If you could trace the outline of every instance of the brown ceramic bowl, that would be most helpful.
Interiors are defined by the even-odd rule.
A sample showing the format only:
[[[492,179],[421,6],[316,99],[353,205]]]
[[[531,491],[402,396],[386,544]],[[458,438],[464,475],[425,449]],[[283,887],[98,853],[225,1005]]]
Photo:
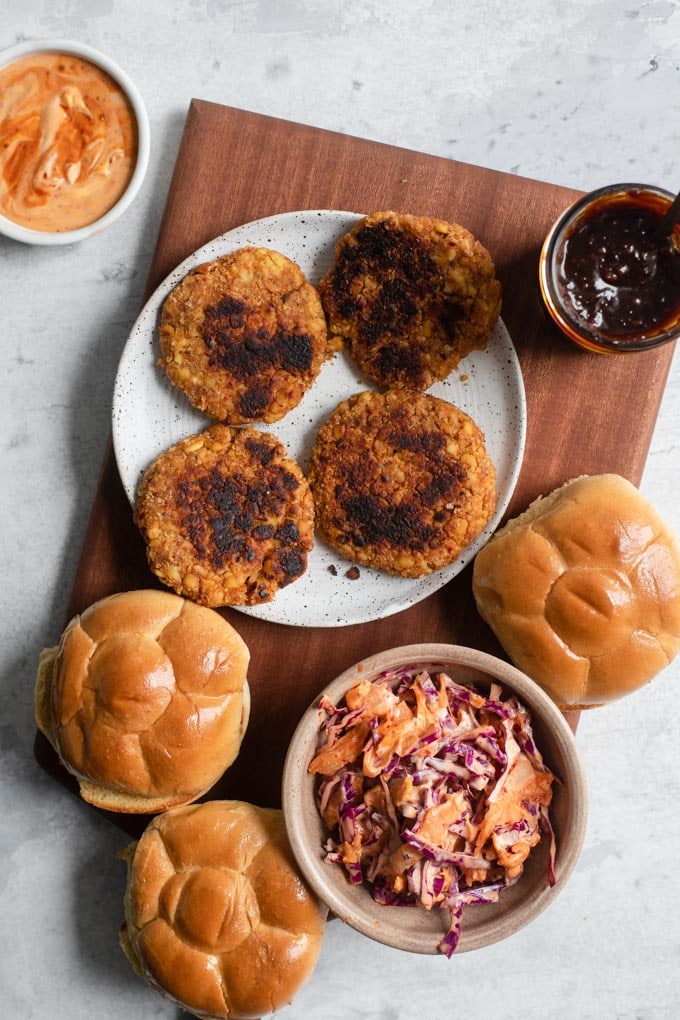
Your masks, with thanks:
[[[457,953],[474,950],[506,938],[533,920],[561,892],[579,856],[585,832],[587,809],[587,793],[584,772],[571,729],[551,699],[528,677],[504,661],[473,649],[445,644],[415,644],[373,655],[344,672],[323,691],[336,704],[359,679],[373,678],[386,670],[414,666],[447,672],[459,683],[474,685],[484,694],[494,680],[501,684],[504,694],[514,693],[530,712],[535,742],[549,768],[561,780],[554,784],[550,815],[557,842],[556,884],[550,887],[547,880],[549,843],[545,836],[531,852],[519,881],[501,894],[498,903],[466,906]],[[283,772],[282,801],[290,842],[299,865],[311,887],[337,917],[374,940],[399,949],[434,955],[447,928],[448,913],[406,906],[386,906],[375,903],[366,884],[351,886],[341,865],[325,863],[322,845],[329,834],[317,810],[315,791],[317,780],[307,770],[317,746],[321,716],[317,698],[301,719],[290,744]]]

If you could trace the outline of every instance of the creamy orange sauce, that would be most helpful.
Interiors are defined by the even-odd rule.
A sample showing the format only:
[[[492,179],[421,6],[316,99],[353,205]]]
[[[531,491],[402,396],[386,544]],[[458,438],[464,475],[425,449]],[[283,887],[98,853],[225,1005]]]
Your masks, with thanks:
[[[85,226],[97,220],[115,204],[124,192],[133,173],[137,155],[137,127],[134,113],[125,94],[117,83],[99,67],[73,55],[46,52],[23,58],[0,70],[0,213],[12,221],[35,230],[61,232]]]

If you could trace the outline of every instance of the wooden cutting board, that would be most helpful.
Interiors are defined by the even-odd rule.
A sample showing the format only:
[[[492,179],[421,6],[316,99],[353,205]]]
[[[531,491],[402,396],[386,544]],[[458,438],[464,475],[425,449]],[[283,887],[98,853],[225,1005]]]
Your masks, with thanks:
[[[521,512],[531,500],[578,474],[612,471],[640,481],[673,351],[672,345],[641,354],[606,356],[587,353],[569,344],[543,312],[536,272],[541,244],[553,220],[580,194],[574,191],[436,157],[196,100],[191,103],[148,280],[147,295],[190,253],[214,237],[242,223],[281,212],[306,209],[336,209],[366,213],[386,209],[438,217],[463,224],[491,251],[504,292],[502,316],[516,347],[524,376],[528,408],[528,432],[523,467],[507,516]],[[400,644],[429,641],[467,644],[502,655],[501,649],[474,609],[469,568],[437,593],[407,610],[376,622],[335,629],[298,628],[265,622],[231,610],[223,611],[251,648],[252,719],[239,758],[209,796],[242,798],[264,806],[279,806],[281,771],[287,745],[298,719],[320,689],[345,668],[369,654]],[[158,585],[147,569],[143,544],[135,527],[109,441],[69,603],[67,619],[101,597],[117,591]],[[34,746],[38,762],[65,786],[75,786],[40,733]],[[148,820],[114,815],[115,822],[136,835]]]

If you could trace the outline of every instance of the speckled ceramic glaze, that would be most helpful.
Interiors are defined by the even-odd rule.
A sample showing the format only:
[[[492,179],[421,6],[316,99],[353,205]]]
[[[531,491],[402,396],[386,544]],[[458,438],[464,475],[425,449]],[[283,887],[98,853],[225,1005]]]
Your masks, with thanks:
[[[399,667],[414,667],[445,671],[458,682],[487,692],[491,681],[500,682],[505,696],[513,692],[530,712],[535,743],[558,782],[554,783],[550,817],[555,833],[557,850],[555,886],[547,882],[549,845],[545,838],[531,851],[518,883],[503,891],[497,903],[467,906],[463,912],[462,931],[456,954],[493,944],[521,929],[541,913],[563,889],[579,857],[584,838],[587,818],[587,791],[585,775],[572,731],[551,699],[523,673],[498,658],[471,648],[444,644],[416,644],[392,649],[364,660],[345,671],[322,692],[336,704],[353,684]],[[307,769],[316,751],[322,714],[317,707],[321,693],[301,719],[289,746],[282,779],[282,803],[290,842],[301,870],[319,897],[347,924],[378,942],[415,953],[435,954],[448,925],[448,914],[412,907],[385,906],[374,902],[367,885],[350,885],[343,866],[325,863],[323,845],[329,835],[317,810],[315,791],[316,779]]]
[[[495,530],[514,490],[522,460],[526,430],[526,405],[521,371],[514,347],[503,322],[497,322],[486,351],[469,354],[445,381],[433,385],[429,392],[458,406],[473,418],[485,434],[486,445],[497,472],[497,508],[492,520],[460,557],[445,569],[419,579],[405,579],[361,567],[358,579],[345,576],[352,564],[316,538],[305,575],[281,591],[271,603],[241,610],[270,621],[300,626],[337,626],[360,623],[399,612],[440,588],[462,570]],[[152,295],[136,322],[124,350],[118,370],[113,399],[113,435],[115,454],[123,483],[131,503],[142,474],[159,453],[187,435],[207,428],[212,423],[175,389],[157,363],[160,353],[157,325],[163,301],[175,285],[194,267],[246,245],[274,248],[295,261],[315,286],[332,264],[336,242],[361,218],[359,214],[339,211],[312,210],[277,215],[243,225],[209,242],[180,264]],[[301,403],[273,426],[255,425],[276,435],[305,471],[318,428],[339,402],[361,390],[372,388],[344,352],[327,362]]]

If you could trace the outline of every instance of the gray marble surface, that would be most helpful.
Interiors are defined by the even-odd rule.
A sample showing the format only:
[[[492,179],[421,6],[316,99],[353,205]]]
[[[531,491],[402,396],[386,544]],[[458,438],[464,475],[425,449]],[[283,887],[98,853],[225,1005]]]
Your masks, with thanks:
[[[177,1017],[179,1013],[134,976],[117,945],[125,875],[115,854],[125,842],[118,830],[49,780],[33,763],[32,687],[39,650],[58,638],[109,427],[112,386],[118,359],[140,303],[189,99],[198,97],[586,190],[621,179],[679,188],[680,4],[674,0],[478,0],[470,3],[429,0],[152,0],[0,0],[0,48],[23,38],[58,36],[83,40],[115,58],[138,83],[149,109],[153,151],[145,187],[133,207],[105,233],[79,246],[43,250],[0,239],[0,303],[4,380],[0,409],[3,572],[1,603],[0,768],[0,1013],[17,1020]],[[678,763],[680,661],[647,688],[582,720],[578,736],[590,782],[590,816],[583,854],[571,881],[549,910],[505,943],[451,960],[405,955],[371,943],[338,922],[330,924],[316,973],[284,1016],[292,1020],[410,1020],[415,1017],[553,1018],[656,1020],[680,1016],[680,923],[677,852],[680,841],[680,785]],[[671,371],[641,488],[679,532],[680,369],[676,361]]]

